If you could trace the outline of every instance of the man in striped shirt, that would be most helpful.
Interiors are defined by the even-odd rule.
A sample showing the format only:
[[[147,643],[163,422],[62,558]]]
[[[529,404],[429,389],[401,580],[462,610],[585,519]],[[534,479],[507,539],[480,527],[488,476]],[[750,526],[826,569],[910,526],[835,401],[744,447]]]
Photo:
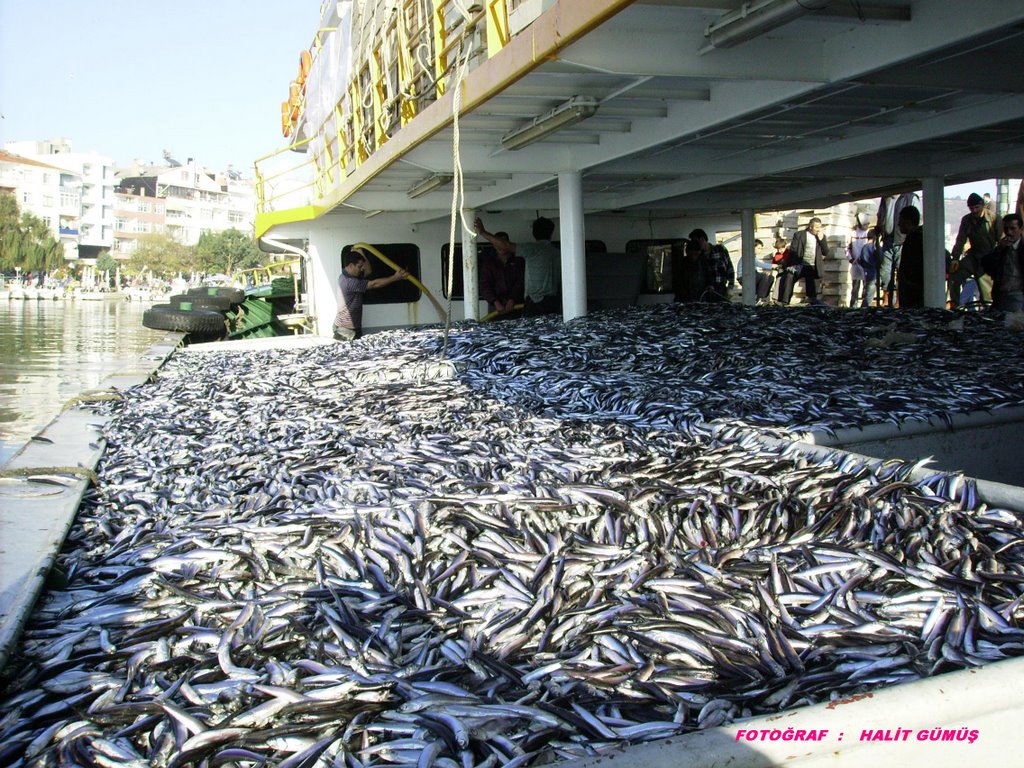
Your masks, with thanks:
[[[409,276],[408,271],[401,269],[386,278],[369,279],[372,274],[372,267],[365,253],[354,247],[344,258],[344,264],[339,280],[339,287],[341,294],[339,309],[333,324],[334,338],[339,341],[351,341],[361,336],[363,300],[366,291],[384,287]]]

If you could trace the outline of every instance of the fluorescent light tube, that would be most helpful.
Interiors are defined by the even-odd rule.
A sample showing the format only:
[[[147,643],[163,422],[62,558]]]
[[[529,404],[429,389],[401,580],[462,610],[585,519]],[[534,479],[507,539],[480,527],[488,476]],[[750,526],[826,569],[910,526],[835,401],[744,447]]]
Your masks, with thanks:
[[[590,117],[596,113],[600,103],[594,98],[575,96],[564,103],[546,113],[535,118],[527,125],[509,132],[501,138],[501,145],[508,150],[517,150],[543,138],[556,131],[560,130]]]
[[[408,190],[407,194],[409,198],[416,198],[426,194],[442,186],[451,182],[454,177],[450,174],[443,174],[437,173],[417,183]]]

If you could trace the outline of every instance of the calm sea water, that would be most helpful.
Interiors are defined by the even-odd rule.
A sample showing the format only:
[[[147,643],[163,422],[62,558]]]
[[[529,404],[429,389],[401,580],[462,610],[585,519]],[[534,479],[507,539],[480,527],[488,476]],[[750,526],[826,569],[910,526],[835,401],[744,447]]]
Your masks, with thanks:
[[[97,387],[103,379],[117,372],[137,369],[139,356],[166,334],[142,326],[142,315],[148,305],[137,302],[119,301],[29,301],[0,299],[0,465],[57,416],[67,401],[86,391]]]

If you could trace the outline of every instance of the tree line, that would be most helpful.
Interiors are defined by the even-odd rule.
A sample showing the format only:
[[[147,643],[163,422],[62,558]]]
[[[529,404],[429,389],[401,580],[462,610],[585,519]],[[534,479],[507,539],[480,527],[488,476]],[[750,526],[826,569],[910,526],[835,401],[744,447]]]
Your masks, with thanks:
[[[0,270],[6,273],[15,271],[32,272],[50,271],[59,267],[64,263],[63,249],[42,219],[29,212],[21,213],[13,194],[0,194]]]
[[[268,260],[267,255],[260,251],[252,236],[236,229],[203,233],[195,246],[183,245],[164,233],[144,235],[138,239],[136,249],[128,260],[116,259],[104,252],[96,260],[96,269],[111,272],[119,268],[123,279],[144,273],[165,279],[198,273],[231,275],[237,271],[261,266]],[[58,273],[62,270],[73,270],[79,262],[66,262],[62,247],[42,219],[29,212],[21,213],[14,195],[0,193],[0,272],[9,273],[20,270],[23,275],[32,272]]]

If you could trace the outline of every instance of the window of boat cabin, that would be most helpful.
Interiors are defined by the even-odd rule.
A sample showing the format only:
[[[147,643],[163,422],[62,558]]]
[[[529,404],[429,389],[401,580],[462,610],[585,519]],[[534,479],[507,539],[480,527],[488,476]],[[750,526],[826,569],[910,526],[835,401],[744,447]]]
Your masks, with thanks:
[[[464,300],[462,249],[461,244],[456,244],[454,260],[454,279],[451,300]],[[449,244],[445,243],[442,247],[441,252],[442,291],[445,298],[449,298],[447,293],[448,281],[449,253]],[[494,257],[496,252],[493,246],[488,242],[477,242],[478,276],[480,272],[479,265],[485,259]],[[607,253],[607,248],[603,241],[597,240],[585,240],[585,248],[587,253]],[[560,243],[553,241],[556,248]]]
[[[627,254],[634,253],[645,254],[647,258],[645,286],[645,290],[651,292],[674,291],[673,275],[675,266],[683,256],[687,240],[683,238],[665,238],[663,239],[635,239],[627,242],[625,248]]]
[[[422,295],[420,289],[408,280],[400,280],[378,289],[366,292],[364,296],[364,305],[403,303],[416,303]],[[407,270],[411,276],[421,279],[419,247],[411,243],[378,244],[372,242],[372,246],[400,268]],[[371,279],[389,276],[394,270],[384,263],[372,253],[367,253],[373,272]],[[343,266],[345,257],[351,250],[352,246],[345,246],[342,250],[340,258]]]

